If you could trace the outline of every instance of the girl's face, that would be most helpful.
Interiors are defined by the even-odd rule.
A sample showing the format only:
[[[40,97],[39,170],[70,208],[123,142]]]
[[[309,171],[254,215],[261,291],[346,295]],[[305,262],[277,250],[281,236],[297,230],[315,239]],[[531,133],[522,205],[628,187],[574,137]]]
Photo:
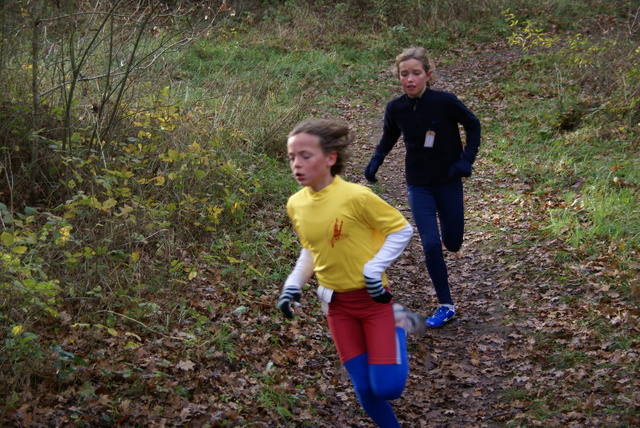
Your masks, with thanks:
[[[424,92],[428,82],[431,78],[432,70],[425,71],[423,63],[415,59],[409,59],[399,63],[398,67],[399,79],[404,91],[408,96],[413,98],[421,96]]]
[[[331,174],[331,168],[335,163],[337,159],[337,152],[332,152],[327,155],[320,148],[319,136],[306,133],[300,133],[289,138],[287,144],[288,155],[291,169],[296,179],[300,185],[307,186],[316,192],[320,191],[332,183],[333,177]]]

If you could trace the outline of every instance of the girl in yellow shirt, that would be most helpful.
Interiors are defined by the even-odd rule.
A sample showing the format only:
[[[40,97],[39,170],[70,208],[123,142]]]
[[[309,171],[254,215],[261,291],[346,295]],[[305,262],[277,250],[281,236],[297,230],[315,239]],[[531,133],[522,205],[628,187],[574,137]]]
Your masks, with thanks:
[[[357,396],[365,411],[379,427],[400,427],[389,401],[402,395],[408,374],[408,362],[405,339],[406,333],[424,333],[424,318],[393,302],[384,271],[404,250],[414,231],[401,213],[364,186],[347,182],[338,175],[345,169],[348,145],[355,140],[355,136],[345,124],[331,120],[315,119],[301,122],[288,134],[287,150],[291,168],[297,182],[305,187],[289,198],[287,211],[303,248],[293,270],[285,282],[278,306],[287,318],[293,318],[292,303],[300,300],[302,286],[315,274],[319,284],[317,292],[326,309],[328,324],[340,358],[350,376]]]

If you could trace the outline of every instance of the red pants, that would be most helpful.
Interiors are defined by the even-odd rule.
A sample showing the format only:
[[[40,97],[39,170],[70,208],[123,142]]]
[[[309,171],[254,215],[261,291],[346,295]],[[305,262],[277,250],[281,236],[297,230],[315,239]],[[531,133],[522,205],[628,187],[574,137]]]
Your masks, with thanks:
[[[329,327],[342,364],[364,353],[368,353],[368,364],[401,364],[400,351],[397,340],[392,303],[383,304],[373,301],[366,289],[342,293],[334,292],[327,316]]]

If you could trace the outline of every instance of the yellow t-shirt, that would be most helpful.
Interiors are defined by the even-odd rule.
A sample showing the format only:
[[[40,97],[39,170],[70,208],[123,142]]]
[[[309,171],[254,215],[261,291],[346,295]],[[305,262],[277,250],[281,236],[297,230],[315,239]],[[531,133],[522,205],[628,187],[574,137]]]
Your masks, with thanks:
[[[340,176],[335,176],[331,184],[318,193],[306,187],[290,197],[287,206],[287,211],[302,245],[312,253],[314,262],[314,272],[320,284],[328,288],[341,292],[357,290],[365,287],[363,267],[379,250],[384,242],[386,235],[399,231],[407,226],[408,222],[400,212],[387,203],[365,186],[344,181]],[[383,284],[387,284],[387,277],[383,274]]]

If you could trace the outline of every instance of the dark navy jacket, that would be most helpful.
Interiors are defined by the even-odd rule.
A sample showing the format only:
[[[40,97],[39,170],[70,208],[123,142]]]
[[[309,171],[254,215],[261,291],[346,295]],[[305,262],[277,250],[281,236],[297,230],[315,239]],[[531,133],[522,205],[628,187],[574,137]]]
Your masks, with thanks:
[[[452,93],[427,88],[420,98],[410,98],[405,94],[390,101],[386,106],[384,119],[383,134],[374,154],[381,162],[391,150],[402,134],[406,149],[405,169],[407,185],[434,186],[446,183],[461,176],[469,176],[480,145],[481,135],[481,125],[476,116]],[[434,147],[424,148],[425,136],[429,130],[435,132]],[[464,148],[460,135],[459,124],[463,126],[466,135]]]

